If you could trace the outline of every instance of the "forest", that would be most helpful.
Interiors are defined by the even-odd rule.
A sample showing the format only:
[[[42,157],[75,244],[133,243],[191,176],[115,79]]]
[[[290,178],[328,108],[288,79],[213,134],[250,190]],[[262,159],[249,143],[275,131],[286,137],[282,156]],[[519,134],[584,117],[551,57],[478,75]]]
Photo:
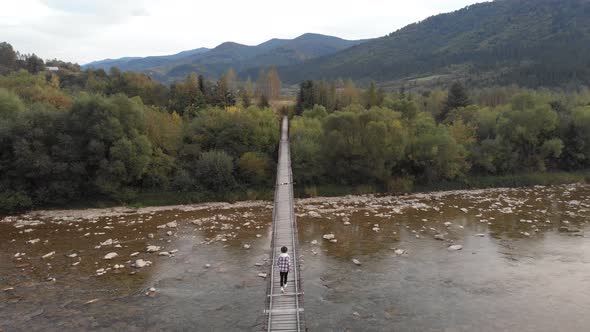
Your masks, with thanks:
[[[529,90],[513,86],[469,90],[458,81],[447,89],[423,91],[385,91],[372,83],[365,89],[357,88],[352,80],[303,81],[293,106],[269,107],[280,96],[281,82],[274,67],[261,72],[256,82],[239,82],[231,69],[216,82],[191,74],[184,81],[165,86],[140,73],[81,69],[76,65],[55,60],[44,62],[33,55],[20,55],[4,42],[0,49],[0,211],[12,211],[43,207],[102,202],[152,204],[267,198],[273,190],[280,114],[290,114],[293,169],[296,185],[301,195],[311,196],[323,193],[322,186],[363,187],[369,191],[399,193],[450,182],[468,185],[474,176],[488,177],[538,172],[586,170],[590,165],[590,91],[584,88],[576,91]],[[59,71],[47,71],[45,66],[59,66]]]

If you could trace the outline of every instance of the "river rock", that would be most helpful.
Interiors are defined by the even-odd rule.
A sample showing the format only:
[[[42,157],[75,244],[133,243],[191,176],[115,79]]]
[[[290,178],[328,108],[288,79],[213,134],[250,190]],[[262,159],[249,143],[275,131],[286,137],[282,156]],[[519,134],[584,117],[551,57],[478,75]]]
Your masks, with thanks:
[[[460,208],[461,211],[465,213],[469,212],[468,211],[468,209],[464,208]]]
[[[352,224],[348,221],[346,221],[342,224],[346,225],[350,225]]]
[[[34,239],[26,241],[26,243],[30,244],[34,244],[39,242],[41,240],[38,238],[36,239]]]
[[[171,221],[173,222],[168,222],[166,225],[167,227],[172,228],[177,228],[177,222],[175,221]]]
[[[171,231],[167,231],[166,233],[168,236],[172,236],[173,234],[173,232]]]
[[[162,247],[151,245],[147,247],[146,250],[149,253],[156,252],[160,250],[161,248]]]
[[[211,266],[211,264],[205,264],[205,268],[210,268]]]
[[[113,244],[113,240],[111,239],[109,239],[105,241],[100,243],[101,247],[102,246],[112,245]]]
[[[337,239],[330,239],[329,241],[332,243],[337,243]]]
[[[266,278],[267,277],[267,273],[258,273],[258,276],[262,278]]]
[[[245,249],[250,249],[250,245],[248,244],[244,244],[243,247]]]
[[[77,254],[76,253],[72,253],[72,254],[67,255],[67,257],[72,258],[78,257],[77,256]]]
[[[313,245],[317,245],[318,243],[318,241],[316,240],[312,240],[311,243]]]
[[[435,234],[434,237],[436,240],[444,241],[445,239],[444,235],[442,234]]]
[[[560,226],[558,230],[561,232],[575,233],[580,232],[580,230],[572,227],[564,226]]]
[[[131,254],[130,253],[130,257],[134,257],[140,254],[138,253],[140,252],[135,252]]]
[[[317,218],[321,218],[321,215],[316,211],[309,211],[308,214],[310,217]]]
[[[153,239],[154,238],[154,234],[150,233],[148,234],[148,238]]]
[[[48,258],[54,255],[55,253],[55,251],[53,251],[51,252],[46,254],[41,257],[44,259]]]
[[[142,268],[148,265],[146,261],[142,259],[139,259],[135,261],[135,267],[140,268]]]
[[[324,234],[323,236],[323,240],[324,239],[328,240],[335,239],[335,235],[333,234]]]
[[[485,234],[481,233],[480,234],[476,234],[477,237],[485,237]]]
[[[404,254],[406,251],[403,249],[396,249],[395,248],[394,253],[399,256]]]
[[[343,217],[342,220],[345,224],[350,221],[350,218],[348,217]]]
[[[461,250],[463,249],[463,246],[461,245],[452,245],[448,247],[449,252],[450,251],[454,251]]]
[[[443,224],[447,227],[448,227],[453,224],[450,222],[446,222]]]
[[[352,259],[352,262],[356,265],[361,265],[361,262],[360,261],[356,259]]]
[[[110,260],[119,256],[118,255],[116,252],[112,252],[107,254],[104,257],[105,260]]]
[[[159,254],[157,255],[162,256],[168,256],[172,255],[168,252],[164,251],[163,252],[159,252]]]

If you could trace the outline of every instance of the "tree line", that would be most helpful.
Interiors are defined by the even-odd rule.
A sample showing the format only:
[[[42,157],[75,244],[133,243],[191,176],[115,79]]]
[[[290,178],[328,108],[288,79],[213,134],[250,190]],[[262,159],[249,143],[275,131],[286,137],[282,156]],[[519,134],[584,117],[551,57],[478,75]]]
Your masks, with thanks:
[[[402,90],[387,94],[377,91],[372,84],[366,91],[357,90],[353,94],[337,84],[318,81],[306,81],[301,84],[298,103],[291,126],[293,171],[300,186],[310,188],[320,185],[370,185],[379,190],[392,191],[406,191],[417,185],[430,185],[445,181],[468,181],[470,176],[502,175],[555,170],[573,171],[590,168],[590,92],[586,89],[570,93],[527,90],[512,86],[467,91],[461,83],[455,83],[447,91],[437,90],[409,93]],[[350,94],[358,97],[353,103],[348,103]],[[327,90],[328,98],[322,98]]]
[[[280,81],[275,69],[264,71],[256,84],[249,82],[238,85],[231,69],[217,81],[209,81],[201,76],[189,75],[184,81],[165,86],[140,73],[122,72],[113,67],[108,73],[103,70],[82,70],[76,65],[54,60],[46,63],[58,66],[58,71],[33,71],[17,66],[5,66],[6,70],[0,76],[0,212],[4,212],[90,200],[128,202],[143,194],[167,192],[185,196],[189,200],[253,198],[259,193],[272,188],[279,131],[277,116],[268,106],[268,101],[279,93]],[[4,66],[16,52],[2,44],[9,52],[0,53],[0,63]]]

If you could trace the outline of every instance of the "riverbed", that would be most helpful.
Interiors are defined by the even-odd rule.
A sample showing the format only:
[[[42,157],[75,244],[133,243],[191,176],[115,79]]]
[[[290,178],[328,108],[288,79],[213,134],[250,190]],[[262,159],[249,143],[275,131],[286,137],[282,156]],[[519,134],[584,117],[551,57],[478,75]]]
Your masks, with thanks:
[[[396,196],[376,196],[372,195],[303,199],[296,202],[307,328],[314,331],[585,331],[590,324],[590,242],[587,236],[590,213],[590,185],[578,184],[544,187],[441,192]],[[232,204],[222,203],[136,209],[126,208],[50,211],[39,211],[4,218],[0,223],[0,331],[78,331],[82,330],[161,331],[256,331],[262,329],[269,255],[272,202],[255,201]],[[332,241],[323,238],[331,234]]]

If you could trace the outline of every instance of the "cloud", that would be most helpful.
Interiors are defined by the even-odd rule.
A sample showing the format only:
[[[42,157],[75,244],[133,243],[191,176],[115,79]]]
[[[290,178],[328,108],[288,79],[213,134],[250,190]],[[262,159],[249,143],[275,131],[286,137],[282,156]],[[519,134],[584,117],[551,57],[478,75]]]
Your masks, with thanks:
[[[74,1],[70,0],[41,0],[41,2],[49,8],[63,12],[73,14],[77,14],[99,16],[113,16],[117,17],[140,16],[144,16],[148,15],[148,9],[152,1],[132,0],[78,0]]]
[[[323,33],[349,39],[371,38],[385,35],[408,24],[438,13],[454,10],[482,0],[421,0],[405,1],[365,0],[361,2],[346,2],[334,0],[298,0],[297,4],[287,5],[283,2],[272,0],[229,0],[223,1],[165,0],[15,0],[5,2],[0,13],[0,24],[1,38],[13,44],[14,48],[26,53],[35,53],[44,58],[60,58],[64,60],[85,63],[93,60],[126,56],[140,56],[170,54],[200,47],[214,47],[225,41],[233,41],[250,45],[258,44],[272,38],[292,38],[307,32]]]

